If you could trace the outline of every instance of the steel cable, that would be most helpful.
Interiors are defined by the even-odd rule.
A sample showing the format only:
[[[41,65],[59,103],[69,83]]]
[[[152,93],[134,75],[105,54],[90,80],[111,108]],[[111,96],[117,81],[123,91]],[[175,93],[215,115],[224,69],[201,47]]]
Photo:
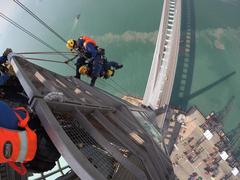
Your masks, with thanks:
[[[41,54],[46,55],[44,54],[49,55],[64,54],[76,55],[76,53],[72,52],[19,52],[15,54],[22,54],[20,55],[29,54]]]
[[[67,42],[65,39],[54,30],[41,19],[29,9],[23,4],[17,0],[12,0],[23,9],[34,18],[40,23],[44,26],[55,35],[65,43]]]
[[[53,47],[38,37],[23,27],[8,17],[2,13],[0,11],[0,16],[7,21],[22,31],[30,36],[36,40],[50,49],[56,52],[56,53],[60,52]],[[70,59],[68,57],[63,54],[60,53],[59,55],[60,55],[66,59]]]
[[[129,95],[132,96],[131,93],[129,93],[126,89],[121,86],[116,82],[112,79],[110,79],[111,81],[121,89],[123,89],[121,90],[127,94],[125,95]]]
[[[127,95],[125,93],[114,86],[112,84],[108,83],[101,78],[97,78],[100,80],[96,82],[102,85],[102,86],[106,86],[106,85],[113,89],[115,92],[120,93],[120,95],[125,96],[123,95]]]
[[[61,61],[52,60],[48,59],[37,58],[23,57],[26,59],[30,60],[43,61],[49,62],[58,63],[67,64]]]
[[[39,58],[35,58],[23,57],[28,60],[42,61],[50,62],[57,63],[65,64],[69,66],[70,68],[75,70],[75,68],[69,64],[66,63],[61,61],[52,60]]]

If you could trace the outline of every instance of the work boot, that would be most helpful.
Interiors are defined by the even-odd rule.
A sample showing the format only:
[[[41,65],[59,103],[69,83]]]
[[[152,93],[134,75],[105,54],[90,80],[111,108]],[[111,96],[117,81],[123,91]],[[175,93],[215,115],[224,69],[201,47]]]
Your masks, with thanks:
[[[124,66],[122,64],[118,64],[116,68],[116,69],[120,69]]]

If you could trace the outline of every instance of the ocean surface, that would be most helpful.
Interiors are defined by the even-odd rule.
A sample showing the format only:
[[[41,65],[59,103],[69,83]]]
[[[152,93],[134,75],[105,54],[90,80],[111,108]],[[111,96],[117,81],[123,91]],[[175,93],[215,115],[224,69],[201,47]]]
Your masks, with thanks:
[[[187,110],[190,106],[195,105],[206,115],[212,111],[215,111],[224,125],[224,128],[231,140],[234,147],[238,154],[240,153],[239,138],[240,140],[240,120],[239,116],[240,110],[240,97],[238,93],[240,92],[240,60],[240,18],[240,0],[183,0],[182,32],[181,45],[179,53],[178,64],[171,103]]]
[[[191,105],[197,105],[200,110],[206,115],[214,110],[219,116],[227,133],[233,140],[235,149],[240,152],[239,146],[240,126],[239,110],[240,106],[240,98],[238,94],[240,91],[240,64],[239,60],[240,56],[240,0],[183,0],[182,32],[178,63],[171,103],[184,109],[188,109]],[[22,2],[50,26],[65,38],[77,38],[82,35],[88,35],[96,39],[99,46],[105,48],[108,59],[117,61],[123,64],[124,68],[117,71],[114,77],[109,80],[97,80],[97,86],[106,90],[118,96],[126,95],[143,96],[150,68],[160,21],[163,0],[100,0],[53,0],[49,1],[45,0],[23,0]],[[15,4],[11,2],[15,13],[8,14],[11,18],[53,46],[60,51],[67,51],[65,44]],[[50,51],[50,50],[13,27],[9,29],[7,34],[0,34],[0,39],[5,46],[12,47],[16,52],[33,51]],[[74,75],[74,70],[63,64],[41,63],[37,63],[53,71],[66,75]],[[61,61],[65,60],[60,56],[42,56],[36,55],[33,57],[55,59]]]

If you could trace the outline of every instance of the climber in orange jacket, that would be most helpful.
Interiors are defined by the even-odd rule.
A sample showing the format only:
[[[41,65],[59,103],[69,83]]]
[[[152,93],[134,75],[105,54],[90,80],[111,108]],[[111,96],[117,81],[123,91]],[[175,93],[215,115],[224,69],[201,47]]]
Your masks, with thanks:
[[[66,47],[70,49],[71,51],[74,50],[79,54],[72,59],[78,57],[76,64],[76,73],[75,77],[79,79],[80,79],[80,75],[79,70],[80,67],[89,63],[89,61],[94,61],[94,60],[97,55],[97,46],[96,41],[91,38],[87,36],[81,36],[78,40],[70,39],[67,42]],[[71,58],[70,62],[72,60]],[[70,60],[66,61],[67,62]]]
[[[0,115],[1,113],[0,120],[0,163],[7,163],[15,170],[20,174],[23,175],[27,173],[27,169],[25,168],[24,163],[28,162],[34,159],[36,153],[37,147],[37,136],[33,130],[28,127],[29,115],[28,111],[23,107],[19,107],[12,110],[8,105],[1,101],[0,102]],[[19,162],[20,166],[16,165],[17,162]]]
[[[46,171],[51,170],[56,164],[55,162],[61,157],[51,140],[42,126],[40,121],[36,115],[32,114],[29,115],[28,111],[23,107],[11,108],[5,103],[0,100],[0,163],[7,163],[15,170],[21,175],[27,174],[27,171],[37,173],[42,173]],[[19,164],[20,162],[20,167],[15,164]]]

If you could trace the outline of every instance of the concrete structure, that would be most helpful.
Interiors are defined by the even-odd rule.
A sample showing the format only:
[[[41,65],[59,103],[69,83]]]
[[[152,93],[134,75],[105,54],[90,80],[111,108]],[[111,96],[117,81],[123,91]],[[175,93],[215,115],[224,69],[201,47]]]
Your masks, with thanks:
[[[152,64],[144,96],[143,100],[143,104],[150,107],[155,110],[163,106],[164,105],[168,105],[170,100],[174,80],[177,61],[179,45],[180,37],[181,12],[181,0],[164,0],[163,8],[162,13],[158,36]],[[165,117],[163,115],[159,121]]]

